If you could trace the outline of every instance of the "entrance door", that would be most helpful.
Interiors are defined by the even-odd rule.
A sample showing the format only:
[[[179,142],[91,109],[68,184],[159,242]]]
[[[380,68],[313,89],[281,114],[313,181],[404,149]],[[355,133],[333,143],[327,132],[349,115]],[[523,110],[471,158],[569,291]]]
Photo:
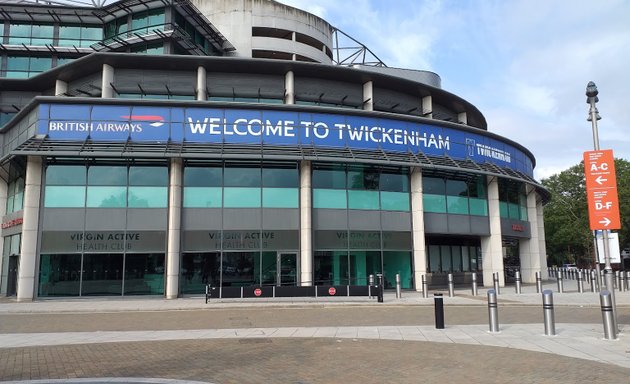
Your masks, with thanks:
[[[285,252],[279,252],[277,260],[278,260],[278,273],[276,281],[278,286],[286,286],[297,285],[297,253]]]
[[[17,291],[17,280],[18,260],[18,256],[9,256],[8,274],[7,281],[7,296],[12,296],[16,295]]]

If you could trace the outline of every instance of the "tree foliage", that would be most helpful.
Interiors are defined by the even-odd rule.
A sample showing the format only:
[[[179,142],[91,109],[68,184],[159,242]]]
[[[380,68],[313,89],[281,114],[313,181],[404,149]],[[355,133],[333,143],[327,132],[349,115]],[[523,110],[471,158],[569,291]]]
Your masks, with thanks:
[[[547,252],[550,265],[570,262],[582,265],[591,265],[594,260],[594,249],[593,234],[589,226],[584,170],[584,165],[581,163],[541,181],[544,186],[551,192],[551,200],[544,208],[545,231]],[[621,228],[619,232],[620,249],[630,248],[630,162],[622,159],[615,159],[615,163],[621,220]]]

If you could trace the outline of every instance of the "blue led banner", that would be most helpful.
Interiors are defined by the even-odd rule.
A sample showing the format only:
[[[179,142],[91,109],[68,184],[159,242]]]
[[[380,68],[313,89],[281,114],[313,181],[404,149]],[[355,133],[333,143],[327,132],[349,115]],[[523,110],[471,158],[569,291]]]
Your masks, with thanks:
[[[354,149],[422,153],[432,156],[446,156],[461,160],[468,159],[480,163],[489,162],[523,172],[530,176],[534,175],[532,161],[526,154],[503,141],[467,131],[433,125],[389,119],[337,114],[255,109],[160,107],[95,105],[41,104],[38,132],[56,140],[84,140],[88,138],[98,141],[177,142],[262,144],[283,146],[312,145],[317,147],[340,148],[347,147]]]

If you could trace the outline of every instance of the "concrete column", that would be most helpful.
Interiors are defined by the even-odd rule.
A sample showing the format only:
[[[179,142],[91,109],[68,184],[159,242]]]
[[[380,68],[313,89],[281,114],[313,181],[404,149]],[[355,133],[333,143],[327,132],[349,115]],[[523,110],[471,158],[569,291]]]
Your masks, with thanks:
[[[183,172],[181,159],[171,159],[170,168],[169,193],[167,248],[167,261],[166,299],[174,299],[178,297],[179,291],[180,259],[181,259],[180,250],[182,195],[182,177]]]
[[[433,118],[432,113],[433,112],[432,105],[432,96],[429,95],[422,98],[421,105],[422,103],[422,116],[428,118]]]
[[[373,111],[374,104],[373,87],[373,83],[372,81],[368,81],[363,84],[363,110],[372,111]]]
[[[114,92],[113,88],[111,84],[114,80],[114,68],[107,64],[103,64],[102,73],[102,83],[101,87],[102,91],[101,98],[114,98]]]
[[[8,183],[4,180],[0,178],[0,217],[6,216],[6,205],[8,193]],[[4,280],[6,277],[5,273],[9,272],[4,270],[3,271],[4,261],[4,251],[4,236],[0,236],[0,292],[5,293],[3,287],[7,284]]]
[[[485,287],[493,287],[493,273],[499,272],[500,280],[500,286],[504,286],[504,272],[502,247],[501,226],[500,210],[499,205],[498,180],[495,176],[488,176],[488,202],[490,230],[490,236],[482,237],[481,239],[483,282]]]
[[[415,167],[411,169],[411,198],[412,220],[413,258],[415,291],[422,291],[421,276],[426,273],[427,260],[425,240],[424,227],[423,193],[422,186],[422,171],[420,167]]]
[[[294,83],[294,74],[292,71],[288,71],[285,75],[285,104],[295,104]]]
[[[17,301],[32,301],[35,294],[35,285],[37,270],[37,255],[38,233],[40,201],[42,178],[42,162],[41,158],[33,156],[28,156],[27,163],[25,183],[21,247],[19,262],[17,288]]]
[[[198,101],[203,101],[207,100],[207,73],[205,67],[199,66],[197,70],[197,76],[196,99]]]
[[[313,260],[312,235],[313,234],[312,223],[312,209],[311,178],[311,162],[303,160],[300,164],[300,263],[301,277],[300,282],[302,286],[309,286],[313,285],[313,270],[312,272]]]
[[[544,281],[549,278],[548,273],[547,267],[548,267],[547,263],[546,244],[544,224],[543,207],[542,201],[539,199],[537,199],[536,205],[538,240],[538,248],[540,260],[541,273],[541,277]],[[532,227],[532,231],[534,230]]]
[[[55,85],[55,95],[58,96],[63,94],[67,92],[67,83],[64,81],[57,79]]]
[[[527,198],[527,213],[530,226],[531,237],[528,239],[519,239],[519,253],[522,283],[535,283],[536,279],[535,272],[541,272],[542,267],[540,263],[541,259],[539,254],[538,223],[537,224],[538,219],[536,207],[536,191],[532,186],[528,185],[526,186]]]
[[[467,125],[467,112],[460,112],[462,113],[458,113],[458,123]]]

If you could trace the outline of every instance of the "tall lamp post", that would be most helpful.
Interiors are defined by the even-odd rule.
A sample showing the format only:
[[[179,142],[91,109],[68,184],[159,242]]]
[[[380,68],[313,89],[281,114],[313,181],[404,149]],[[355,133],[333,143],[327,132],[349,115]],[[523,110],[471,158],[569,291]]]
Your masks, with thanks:
[[[597,98],[598,92],[597,87],[594,82],[590,81],[587,85],[586,90],[587,102],[590,106],[588,119],[586,120],[592,122],[592,131],[594,147],[596,151],[600,150],[597,121],[601,119],[595,104],[600,100]],[[609,230],[603,230],[602,232],[605,264],[604,275],[605,284],[608,291],[610,291],[613,304],[613,310],[615,310],[614,279],[611,263],[610,253],[608,240],[609,238]],[[596,267],[599,273],[599,262],[597,262]],[[616,320],[616,312],[614,317]]]

